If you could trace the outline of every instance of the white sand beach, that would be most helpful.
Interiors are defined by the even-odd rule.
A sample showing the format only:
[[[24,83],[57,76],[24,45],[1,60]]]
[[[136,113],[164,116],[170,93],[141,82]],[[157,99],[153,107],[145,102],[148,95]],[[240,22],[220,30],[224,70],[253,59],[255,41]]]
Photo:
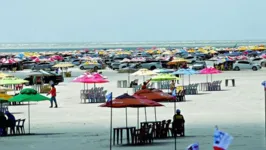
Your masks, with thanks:
[[[223,91],[202,92],[198,95],[186,96],[187,101],[176,104],[181,110],[186,120],[186,137],[177,139],[177,150],[184,150],[190,143],[199,142],[201,150],[212,150],[214,126],[218,125],[221,130],[231,134],[234,138],[232,145],[228,148],[231,150],[259,150],[266,149],[264,134],[264,92],[261,83],[265,79],[266,69],[257,71],[224,72],[213,76],[213,80],[223,80],[222,85]],[[70,78],[64,83],[57,85],[58,96],[57,97],[59,108],[49,108],[49,102],[41,102],[31,105],[31,132],[40,135],[5,137],[0,137],[0,150],[28,150],[32,149],[41,150],[100,150],[109,149],[109,135],[110,109],[98,107],[100,104],[80,104],[80,91],[84,85],[77,83],[72,83]],[[96,85],[102,86],[115,96],[127,92],[132,93],[132,90],[128,89],[117,88],[117,80],[127,79],[127,74],[118,74],[112,70],[107,70],[102,73],[109,78],[110,83]],[[153,150],[174,149],[174,139],[168,139],[164,140],[155,140],[154,144],[150,146],[138,146],[139,149],[149,149]],[[163,103],[166,107],[157,108],[157,120],[172,119],[174,111],[174,103]],[[125,126],[125,109],[113,109],[113,127]],[[26,104],[23,106],[9,106],[11,112],[15,113],[15,117],[28,119],[27,114],[28,108]],[[128,122],[130,126],[136,126],[137,122],[137,110],[131,107],[128,111]],[[198,83],[206,81],[205,75],[196,75],[191,77],[191,82]],[[236,87],[232,87],[230,82],[229,87],[225,87],[224,79],[233,77],[236,81]],[[148,120],[154,121],[154,108],[147,108]],[[114,146],[113,149],[119,149],[132,150],[137,147]],[[140,109],[141,116],[140,121],[144,121],[144,110]],[[80,75],[82,71],[78,71],[73,75]],[[26,122],[25,126],[27,131],[28,124]],[[189,80],[186,76],[185,83]]]

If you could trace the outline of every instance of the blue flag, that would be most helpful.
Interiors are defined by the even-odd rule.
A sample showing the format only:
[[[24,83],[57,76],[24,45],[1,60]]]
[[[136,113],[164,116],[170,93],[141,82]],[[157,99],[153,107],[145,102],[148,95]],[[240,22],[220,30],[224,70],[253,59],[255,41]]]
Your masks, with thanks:
[[[173,97],[177,96],[176,93],[176,87],[172,92],[172,96],[175,96]]]
[[[112,100],[112,92],[106,95],[107,102],[111,102]]]

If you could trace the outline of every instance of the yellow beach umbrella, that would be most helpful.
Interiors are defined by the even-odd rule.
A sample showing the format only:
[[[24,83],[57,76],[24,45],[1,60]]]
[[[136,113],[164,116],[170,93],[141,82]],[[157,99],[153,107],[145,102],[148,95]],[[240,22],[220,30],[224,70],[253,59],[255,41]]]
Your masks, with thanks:
[[[59,63],[53,66],[55,68],[64,68],[73,67],[74,65],[70,63]]]
[[[10,77],[14,77],[11,75],[10,75],[0,72],[0,78]]]
[[[174,54],[170,51],[166,51],[161,54],[163,55],[170,55]]]
[[[179,59],[175,59],[167,63],[167,65],[176,65],[178,63],[188,62],[186,59],[182,58],[177,58]]]
[[[4,101],[8,101],[8,99],[12,98],[12,96],[5,94],[0,94],[0,102],[1,100]]]
[[[241,51],[246,51],[247,49],[247,47],[243,47],[245,46],[241,47],[238,47],[238,50]]]

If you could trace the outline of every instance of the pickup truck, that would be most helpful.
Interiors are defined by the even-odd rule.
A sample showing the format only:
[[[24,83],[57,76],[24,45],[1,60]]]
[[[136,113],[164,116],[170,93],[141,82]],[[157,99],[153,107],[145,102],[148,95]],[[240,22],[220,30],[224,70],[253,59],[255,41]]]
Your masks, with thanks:
[[[61,82],[64,82],[64,80],[63,76],[55,73],[49,72],[51,75],[49,76],[43,76],[43,81],[46,85],[47,84],[51,83],[51,81],[56,85],[57,85]],[[25,85],[30,86],[28,85],[33,85],[33,76],[29,76],[23,79],[29,81],[28,83],[25,83]],[[38,79],[36,80],[38,81]],[[38,82],[36,83],[38,84]]]

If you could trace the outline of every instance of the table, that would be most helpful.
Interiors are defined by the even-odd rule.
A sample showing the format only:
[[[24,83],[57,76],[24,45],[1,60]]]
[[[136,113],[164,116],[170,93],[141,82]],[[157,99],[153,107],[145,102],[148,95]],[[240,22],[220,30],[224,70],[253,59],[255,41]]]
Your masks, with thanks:
[[[233,88],[234,86],[235,88],[235,79],[229,79],[225,79],[225,84],[226,88],[228,85],[228,81],[230,81],[231,80]]]
[[[126,131],[127,141],[128,146],[129,144],[133,144],[134,143],[134,139],[132,137],[136,129],[136,127],[116,127],[118,128],[113,128],[113,145],[117,144],[118,146],[120,141],[120,144],[124,143],[123,142],[123,132],[124,130]],[[131,143],[130,140],[130,136],[131,138]]]
[[[208,89],[210,82],[206,82],[204,83],[200,83],[200,85],[199,88],[200,86],[199,90],[202,91],[208,91]]]

